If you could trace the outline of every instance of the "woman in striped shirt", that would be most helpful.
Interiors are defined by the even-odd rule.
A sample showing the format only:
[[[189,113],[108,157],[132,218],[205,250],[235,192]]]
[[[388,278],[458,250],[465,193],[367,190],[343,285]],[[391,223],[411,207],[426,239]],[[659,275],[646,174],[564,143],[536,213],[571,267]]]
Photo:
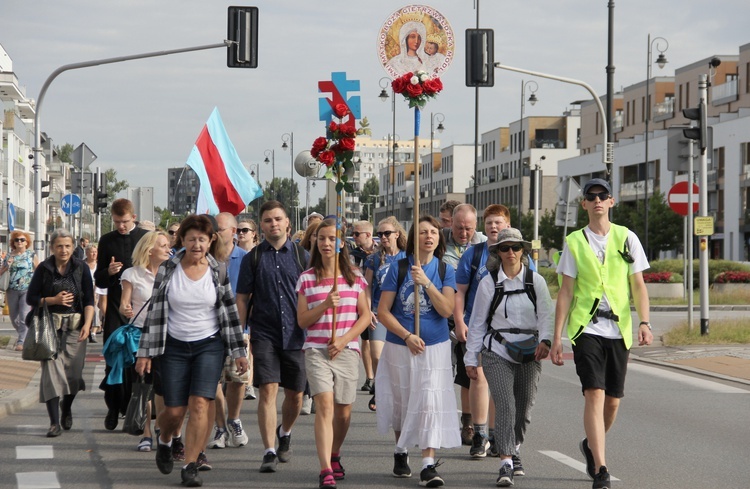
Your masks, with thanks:
[[[327,219],[318,225],[316,233],[316,246],[312,248],[311,267],[301,275],[297,284],[298,300],[297,314],[299,326],[308,332],[304,346],[306,371],[311,393],[316,405],[315,434],[316,446],[321,469],[319,480],[319,488],[336,488],[335,480],[344,479],[344,470],[340,462],[340,451],[350,423],[351,407],[356,398],[359,369],[359,335],[370,323],[370,313],[365,293],[366,283],[360,272],[350,265],[346,247],[341,247],[338,257],[337,290],[333,290],[337,243],[340,247],[344,242],[337,236],[335,220]],[[336,313],[335,334],[332,335],[334,309]]]

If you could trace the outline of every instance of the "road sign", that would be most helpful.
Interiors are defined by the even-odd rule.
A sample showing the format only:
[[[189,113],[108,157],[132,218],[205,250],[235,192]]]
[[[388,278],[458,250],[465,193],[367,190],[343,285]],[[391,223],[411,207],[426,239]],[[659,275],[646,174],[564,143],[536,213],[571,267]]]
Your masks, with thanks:
[[[77,214],[81,209],[81,201],[80,197],[76,194],[66,194],[61,200],[60,204],[63,212],[67,215],[73,214]]]
[[[579,184],[572,178],[568,177],[560,182],[555,188],[557,194],[563,202],[573,203],[582,196],[582,190]]]
[[[90,148],[85,145],[85,143],[81,143],[73,152],[71,155],[71,159],[74,166],[79,170],[87,170],[90,164],[97,159],[97,157]]]
[[[8,227],[9,231],[14,231],[15,229],[16,216],[16,212],[15,208],[13,204],[9,202],[8,205]]]
[[[567,219],[567,226],[571,227],[575,227],[577,223],[578,211],[578,206],[574,204],[567,204],[564,202],[558,202],[556,209],[555,226],[564,227]]]
[[[711,216],[704,217],[694,217],[694,234],[697,236],[710,236],[714,234],[714,218]]]
[[[688,216],[688,181],[681,181],[672,186],[668,194],[667,199],[669,206],[677,213],[682,216]],[[699,187],[695,184],[693,184],[693,213],[698,212],[699,206]]]

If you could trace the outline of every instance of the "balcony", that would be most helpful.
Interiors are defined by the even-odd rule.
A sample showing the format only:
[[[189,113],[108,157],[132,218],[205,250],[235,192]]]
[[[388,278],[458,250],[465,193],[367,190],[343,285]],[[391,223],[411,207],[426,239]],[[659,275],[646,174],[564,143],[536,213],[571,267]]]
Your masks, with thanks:
[[[47,164],[47,177],[62,177],[65,173],[65,166],[66,164],[59,161],[53,161]]]
[[[620,113],[620,115],[616,115],[613,119],[612,128],[613,133],[617,133],[622,131],[623,129],[623,117]]]
[[[628,198],[644,197],[644,180],[637,181],[623,184],[620,185],[619,194],[620,200]],[[652,195],[654,190],[654,179],[648,179],[648,193]]]
[[[552,139],[532,139],[531,142],[531,148],[550,149],[565,149],[565,141]]]
[[[664,121],[670,119],[674,117],[674,100],[675,99],[671,98],[655,105],[653,109],[653,118],[654,122]]]
[[[722,105],[738,100],[738,86],[737,79],[730,80],[725,83],[720,85],[712,86],[711,90],[712,98],[711,104],[716,107]]]
[[[25,99],[26,96],[23,87],[20,87],[15,73],[9,72],[0,73],[0,100],[6,101],[21,100]]]
[[[750,165],[745,165],[744,164],[742,173],[740,175],[740,186],[743,187],[749,187],[750,185]]]

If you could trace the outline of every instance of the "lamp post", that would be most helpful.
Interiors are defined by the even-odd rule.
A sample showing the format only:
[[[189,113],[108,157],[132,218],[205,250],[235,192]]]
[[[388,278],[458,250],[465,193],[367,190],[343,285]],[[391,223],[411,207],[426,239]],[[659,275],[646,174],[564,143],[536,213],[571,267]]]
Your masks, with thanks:
[[[525,112],[525,91],[527,86],[533,85],[533,88],[530,88],[531,94],[528,99],[528,101],[532,106],[535,105],[538,100],[535,94],[538,89],[538,84],[532,80],[525,82],[522,79],[521,84],[521,106],[520,123],[518,143],[519,157],[519,162],[518,166],[519,170],[518,209],[518,217],[519,223],[522,215],[523,176],[523,154],[525,147],[525,142],[528,138],[524,137],[524,129],[523,125]]]
[[[645,220],[644,249],[648,257],[649,245],[648,233],[649,229],[649,218],[648,205],[649,191],[648,187],[649,173],[649,124],[651,115],[650,85],[652,66],[652,52],[655,43],[659,55],[655,63],[662,69],[668,61],[663,53],[668,49],[668,41],[662,37],[657,37],[652,40],[650,34],[648,35],[647,58],[646,100],[645,129],[645,161],[644,204],[645,208],[644,213]],[[663,41],[665,45],[662,50],[659,41]]]
[[[264,151],[265,158],[263,163],[269,164],[270,162],[272,169],[272,180],[271,185],[274,186],[275,174],[275,150],[269,149]],[[274,189],[274,200],[278,200],[278,192]],[[270,160],[268,159],[270,154]],[[273,188],[276,189],[276,187]]]
[[[288,204],[291,206],[298,204],[298,198],[294,194],[294,165],[293,132],[288,133],[284,133],[281,137],[282,141],[281,149],[285,151],[288,149],[290,150],[290,194],[291,202]]]
[[[258,184],[262,189],[262,187],[260,183],[260,175],[259,173],[260,165],[256,163],[254,164],[249,164],[248,166],[250,170],[250,173],[251,177],[255,179]],[[258,200],[258,211],[259,213],[260,200],[261,199],[255,199]],[[260,217],[256,213],[256,217]]]
[[[392,215],[395,211],[395,152],[398,147],[396,143],[395,128],[395,123],[396,119],[395,114],[395,94],[391,86],[391,97],[392,124],[393,144],[391,158],[391,169],[388,181],[391,188],[392,197],[391,204],[392,208],[391,213]],[[383,77],[378,82],[381,89],[379,97],[382,102],[386,102],[388,100],[389,96],[385,88],[390,85],[392,81],[389,77]],[[394,180],[392,183],[390,179],[391,175]],[[389,136],[389,148],[390,146],[390,134]]]
[[[430,180],[430,202],[428,212],[431,215],[436,215],[438,212],[433,212],[434,192],[433,183],[434,163],[433,144],[435,129],[440,133],[442,133],[444,129],[443,123],[445,116],[439,112],[437,113],[431,113],[430,146],[430,160],[429,164]],[[439,121],[436,129],[435,127],[435,120]]]
[[[539,218],[540,196],[540,179],[541,161],[545,161],[546,156],[542,155],[539,161],[535,164],[534,171],[534,226],[533,239],[536,243],[539,238]],[[538,247],[532,247],[532,259],[534,260],[534,264],[538,266],[538,257],[539,251]]]

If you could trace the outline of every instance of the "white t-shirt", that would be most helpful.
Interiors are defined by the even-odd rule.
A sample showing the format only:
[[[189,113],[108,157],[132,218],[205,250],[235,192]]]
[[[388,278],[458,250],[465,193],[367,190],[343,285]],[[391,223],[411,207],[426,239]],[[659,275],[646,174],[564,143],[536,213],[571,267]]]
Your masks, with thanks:
[[[628,230],[627,242],[631,257],[635,260],[629,266],[629,275],[640,272],[650,267],[642,246],[638,238],[632,231]],[[599,317],[597,323],[589,323],[584,330],[585,333],[615,339],[622,338],[620,331],[616,323],[609,319]],[[579,274],[576,262],[565,243],[561,257],[556,270],[558,274],[562,274],[574,278]],[[604,263],[605,251],[609,234],[602,236],[596,234],[587,226],[585,230],[589,244],[601,262]],[[603,310],[611,310],[605,294],[604,293],[598,309]],[[618,249],[621,249],[622,244],[617,244]]]
[[[133,313],[139,315],[130,320],[135,326],[142,328],[148,311],[145,309],[138,314],[142,307],[151,297],[155,277],[153,273],[144,267],[134,267],[125,270],[121,276],[121,282],[126,281],[132,285],[131,302]]]
[[[185,273],[180,263],[178,265],[172,276],[167,288],[168,306],[169,304],[167,329],[169,335],[178,340],[187,342],[200,340],[209,337],[219,331],[217,312],[215,307],[216,299],[216,289],[213,282],[210,267],[208,267],[205,274],[196,281],[191,280]]]

